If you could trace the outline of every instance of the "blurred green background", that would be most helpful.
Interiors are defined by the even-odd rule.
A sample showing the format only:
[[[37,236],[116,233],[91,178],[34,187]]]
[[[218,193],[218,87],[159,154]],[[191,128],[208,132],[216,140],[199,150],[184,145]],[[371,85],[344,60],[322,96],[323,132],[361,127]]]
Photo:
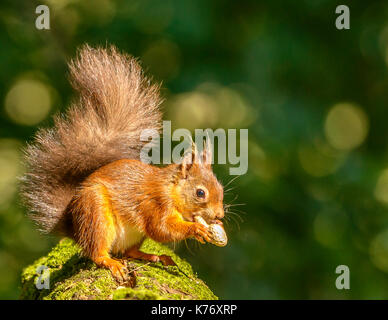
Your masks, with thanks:
[[[249,128],[249,169],[247,174],[235,180],[226,201],[245,204],[237,207],[239,216],[232,215],[226,227],[231,241],[225,249],[207,245],[200,248],[192,241],[188,250],[183,244],[176,249],[191,262],[197,272],[221,298],[236,299],[338,299],[388,298],[388,128],[386,115],[388,106],[388,2],[349,1],[351,30],[335,29],[335,6],[345,3],[331,0],[279,1],[132,0],[128,1],[94,0],[48,0],[40,2],[2,0],[0,6],[0,102],[0,298],[19,298],[19,275],[22,268],[50,250],[59,239],[38,234],[19,203],[16,177],[22,173],[21,149],[39,127],[50,125],[50,115],[65,108],[74,96],[68,81],[66,61],[73,57],[77,47],[86,42],[92,45],[115,44],[122,50],[140,58],[147,73],[163,83],[165,120],[173,120],[173,128]],[[51,30],[35,29],[35,7],[43,2],[51,8]],[[342,263],[350,268],[350,290],[337,290],[335,268]],[[232,178],[228,173],[228,165],[214,167],[218,176],[225,185]]]

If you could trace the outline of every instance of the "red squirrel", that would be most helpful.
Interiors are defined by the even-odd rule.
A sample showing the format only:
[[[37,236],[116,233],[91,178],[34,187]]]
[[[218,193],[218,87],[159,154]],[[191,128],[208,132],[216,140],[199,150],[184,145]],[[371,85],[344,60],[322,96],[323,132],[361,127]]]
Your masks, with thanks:
[[[182,163],[158,167],[140,162],[140,151],[145,143],[139,139],[143,129],[161,129],[161,118],[159,86],[151,83],[133,57],[119,52],[115,47],[106,48],[92,48],[85,44],[79,51],[77,58],[69,63],[71,83],[80,96],[64,114],[55,116],[53,128],[39,130],[33,142],[26,147],[25,158],[27,171],[22,179],[22,195],[29,210],[29,215],[38,225],[41,231],[48,233],[58,233],[74,239],[82,247],[82,252],[99,266],[110,269],[115,279],[123,279],[127,271],[122,261],[116,257],[141,259],[170,265],[174,263],[170,257],[144,253],[138,249],[146,237],[162,243],[194,238],[203,243],[209,241],[209,232],[204,226],[194,220],[194,215],[201,215],[205,220],[220,224],[224,216],[223,197],[223,187],[214,175],[211,165],[211,148],[205,148],[200,154],[196,149],[183,158]]]

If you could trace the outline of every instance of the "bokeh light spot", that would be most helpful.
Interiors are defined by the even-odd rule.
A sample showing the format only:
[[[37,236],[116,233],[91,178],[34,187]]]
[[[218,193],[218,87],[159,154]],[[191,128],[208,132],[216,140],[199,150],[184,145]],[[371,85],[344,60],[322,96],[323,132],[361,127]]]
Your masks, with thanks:
[[[324,128],[326,137],[329,143],[336,149],[349,151],[361,145],[364,141],[367,135],[369,127],[367,116],[361,108],[351,103],[341,103],[333,106],[327,115]]]
[[[49,87],[43,83],[37,80],[24,79],[18,81],[8,92],[5,99],[5,109],[9,117],[16,123],[26,125],[34,125],[46,118],[51,108],[52,102]]]
[[[178,127],[183,127],[189,129],[208,127],[212,128],[217,127],[233,128],[246,127],[256,120],[257,113],[247,102],[243,95],[239,91],[232,88],[221,86],[215,83],[202,83],[196,90],[178,95],[169,99],[169,105],[168,112],[172,119],[177,121]]]
[[[61,9],[64,8],[70,4],[77,2],[79,1],[73,0],[45,0],[44,2],[48,4],[50,8],[55,8],[56,11]]]
[[[384,169],[386,170],[383,170],[378,179],[375,189],[374,194],[376,199],[381,202],[388,205],[388,169]]]
[[[9,205],[15,194],[17,189],[17,176],[21,173],[20,156],[20,144],[17,140],[9,139],[0,139],[0,195],[1,193],[0,202],[0,208],[3,208]]]
[[[277,177],[280,173],[281,169],[277,160],[277,159],[270,158],[267,154],[259,145],[254,142],[250,141],[249,144],[249,158],[250,168],[261,180],[268,181],[273,179]]]
[[[216,102],[212,98],[207,95],[200,92],[191,92],[187,93],[181,94],[174,99],[173,106],[174,111],[171,113],[175,115],[178,126],[192,130],[196,128],[205,127],[205,126],[212,127],[217,123],[219,115],[217,109]]]
[[[330,146],[321,142],[317,142],[314,144],[309,144],[303,145],[299,147],[298,152],[299,159],[301,166],[306,172],[312,176],[317,177],[321,177],[326,176],[335,172],[343,163],[345,159],[345,155],[344,154],[332,149]]]

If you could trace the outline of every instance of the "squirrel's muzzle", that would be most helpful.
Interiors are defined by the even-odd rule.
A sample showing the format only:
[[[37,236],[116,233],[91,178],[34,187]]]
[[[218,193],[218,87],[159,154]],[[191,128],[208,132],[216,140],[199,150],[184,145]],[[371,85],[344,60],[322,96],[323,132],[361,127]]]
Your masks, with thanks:
[[[217,220],[218,219],[222,219],[224,216],[224,210],[222,206],[221,208],[219,208],[215,211],[216,215]]]

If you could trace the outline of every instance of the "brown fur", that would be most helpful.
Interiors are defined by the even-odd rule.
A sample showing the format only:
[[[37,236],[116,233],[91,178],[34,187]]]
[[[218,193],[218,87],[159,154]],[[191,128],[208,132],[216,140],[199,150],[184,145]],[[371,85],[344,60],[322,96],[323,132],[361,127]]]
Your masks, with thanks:
[[[80,51],[78,59],[70,64],[73,85],[80,92],[80,98],[65,115],[56,117],[54,128],[39,130],[33,144],[29,145],[26,151],[27,172],[23,179],[23,194],[31,212],[31,216],[45,232],[59,231],[76,240],[85,254],[101,266],[108,267],[117,278],[122,277],[124,267],[120,262],[111,258],[111,254],[120,254],[126,257],[139,258],[173,264],[169,257],[144,254],[137,249],[146,236],[160,242],[176,241],[194,237],[199,241],[209,241],[209,234],[201,224],[193,222],[194,214],[200,214],[208,220],[223,218],[223,188],[214,176],[209,160],[210,155],[208,147],[199,155],[196,150],[179,165],[174,164],[161,168],[145,164],[138,160],[141,146],[140,134],[143,129],[160,129],[161,116],[159,109],[160,100],[157,86],[149,84],[136,61],[128,56],[120,54],[112,47],[107,50],[84,46]],[[199,187],[206,190],[206,197],[200,199],[195,193]]]
[[[160,129],[161,125],[160,100],[158,86],[150,84],[148,79],[143,76],[142,71],[135,59],[119,53],[114,47],[107,49],[93,49],[86,45],[79,52],[78,58],[70,63],[71,81],[74,87],[79,93],[79,98],[70,108],[65,115],[56,115],[54,128],[38,130],[34,143],[26,147],[27,174],[23,177],[22,194],[31,212],[32,219],[36,221],[42,232],[61,231],[62,226],[58,224],[65,209],[75,193],[75,189],[83,179],[100,167],[113,161],[124,158],[139,159],[139,149],[144,145],[139,138],[140,132],[146,128]]]

